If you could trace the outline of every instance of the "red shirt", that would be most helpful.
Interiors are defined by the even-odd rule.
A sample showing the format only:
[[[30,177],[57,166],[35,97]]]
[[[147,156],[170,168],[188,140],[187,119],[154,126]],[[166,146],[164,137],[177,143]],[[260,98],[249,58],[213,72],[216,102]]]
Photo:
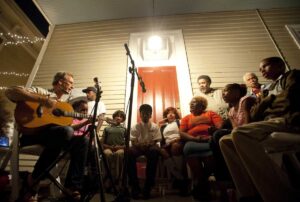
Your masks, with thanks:
[[[193,126],[192,125],[191,120],[196,117],[192,114],[190,114],[186,116],[182,119],[181,120],[180,126],[180,130],[186,132],[190,135],[195,137],[200,135],[203,136],[209,136],[208,131],[208,127],[209,129],[212,125],[218,128],[220,127],[223,121],[221,117],[216,113],[212,111],[205,111],[199,116],[204,116],[209,119],[209,123],[203,123]]]

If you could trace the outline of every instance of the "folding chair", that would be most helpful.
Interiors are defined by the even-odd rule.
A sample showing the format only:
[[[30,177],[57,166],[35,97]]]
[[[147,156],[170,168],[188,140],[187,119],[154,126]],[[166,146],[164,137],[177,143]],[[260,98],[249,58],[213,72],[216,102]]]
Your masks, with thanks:
[[[10,157],[10,170],[12,178],[11,181],[11,188],[12,186],[11,195],[11,201],[15,201],[19,196],[20,186],[19,188],[20,183],[19,170],[19,158],[20,154],[23,154],[36,156],[40,156],[43,150],[43,146],[39,145],[34,145],[22,147],[20,147],[19,136],[20,138],[20,133],[16,130],[14,130],[13,138],[11,146],[6,158]],[[56,183],[60,183],[60,176],[54,177],[56,172],[57,174],[58,167],[56,167],[56,169],[51,170],[51,172],[49,176],[45,176],[47,177],[56,185]],[[55,197],[56,196],[61,195],[60,190],[57,186],[52,186],[52,184],[51,183],[50,189],[51,195]]]

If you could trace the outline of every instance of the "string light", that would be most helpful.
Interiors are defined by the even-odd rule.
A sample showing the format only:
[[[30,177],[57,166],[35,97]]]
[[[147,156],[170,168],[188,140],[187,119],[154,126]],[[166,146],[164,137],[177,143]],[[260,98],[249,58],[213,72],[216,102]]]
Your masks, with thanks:
[[[0,75],[9,76],[25,77],[28,77],[30,75],[28,73],[24,73],[10,72],[0,72]]]
[[[28,77],[29,75],[29,73],[24,73],[10,72],[0,72],[0,76],[5,76],[10,77],[8,76],[23,77]],[[7,86],[0,86],[0,91],[4,90],[8,88]],[[0,35],[1,37],[1,32]]]
[[[46,40],[42,37],[39,37],[35,36],[32,38],[26,37],[28,36],[23,36],[16,34],[11,33],[9,32],[6,34],[5,34],[1,32],[0,34],[0,38],[1,37],[5,36],[7,40],[3,43],[5,47],[6,46],[13,45],[30,44],[33,44],[44,41]]]
[[[8,88],[5,86],[0,86],[0,90],[4,90]]]

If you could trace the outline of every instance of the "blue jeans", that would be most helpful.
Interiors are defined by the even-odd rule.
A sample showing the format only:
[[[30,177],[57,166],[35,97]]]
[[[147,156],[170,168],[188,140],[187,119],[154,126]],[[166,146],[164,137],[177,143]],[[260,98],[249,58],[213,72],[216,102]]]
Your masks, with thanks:
[[[183,151],[185,157],[204,157],[212,155],[212,150],[211,152],[210,144],[208,142],[198,143],[200,142],[187,141],[184,146]]]

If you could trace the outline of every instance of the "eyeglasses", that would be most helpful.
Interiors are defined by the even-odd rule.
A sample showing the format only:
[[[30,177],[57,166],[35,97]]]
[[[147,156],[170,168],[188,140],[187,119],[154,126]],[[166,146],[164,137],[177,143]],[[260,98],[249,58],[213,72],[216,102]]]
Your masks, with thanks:
[[[69,84],[72,85],[75,83],[66,79],[64,79],[64,82]]]

